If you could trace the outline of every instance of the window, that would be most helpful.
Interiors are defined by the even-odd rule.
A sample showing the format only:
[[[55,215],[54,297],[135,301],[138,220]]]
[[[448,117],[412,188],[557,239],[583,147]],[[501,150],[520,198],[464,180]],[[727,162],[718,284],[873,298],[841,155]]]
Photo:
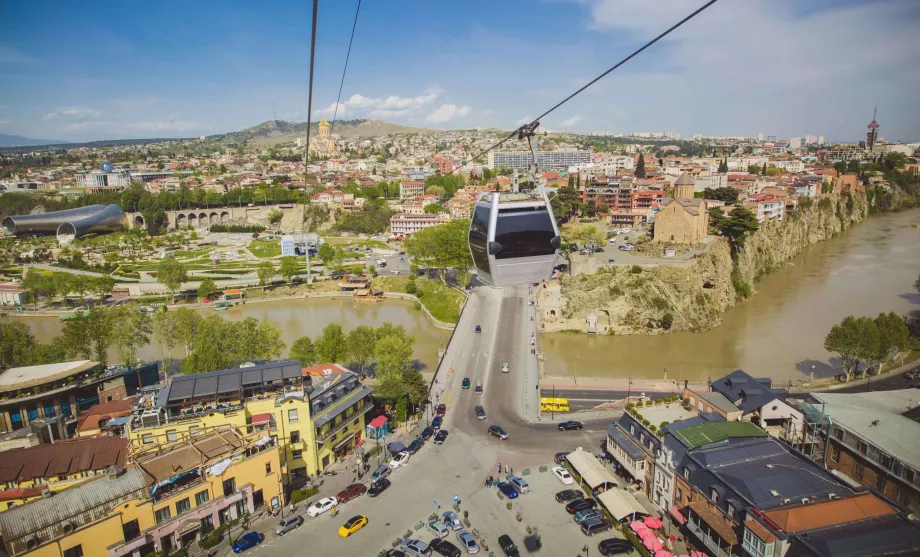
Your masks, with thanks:
[[[191,509],[190,498],[184,498],[183,500],[177,501],[175,505],[176,509],[176,514],[178,515]]]
[[[193,437],[199,435],[200,433],[200,426],[196,425],[193,425],[189,427],[189,435]]]
[[[140,535],[139,521],[136,519],[123,524],[123,529],[124,539],[126,543],[139,537]]]
[[[295,430],[294,429],[291,433],[290,442],[293,443],[299,443],[300,441],[300,436],[299,431]]]
[[[170,509],[169,507],[165,507],[155,511],[155,518],[157,525],[168,520],[171,518]]]
[[[682,474],[685,479],[689,480],[690,478],[690,471],[688,467],[684,467],[683,470]]]
[[[864,468],[861,464],[856,464],[854,471],[854,475],[856,479],[861,481],[863,479],[864,475]]]
[[[879,461],[882,467],[886,469],[890,469],[891,468],[892,460],[889,456],[884,454],[880,454],[879,457]]]
[[[883,492],[887,484],[887,479],[883,474],[879,474],[876,478],[875,485],[876,489]]]
[[[736,510],[733,504],[729,503],[727,506],[727,515],[733,520],[734,520],[735,514],[735,510]]]
[[[152,434],[148,433],[144,434],[143,433],[142,440],[143,444],[152,444],[153,442],[153,438]]]
[[[844,436],[843,431],[843,430],[839,428],[835,428],[834,432],[834,436],[837,440],[842,441]]]
[[[174,442],[178,440],[177,430],[173,429],[171,430],[166,430],[166,436],[167,442]]]
[[[860,441],[857,441],[857,449],[860,454],[865,455],[867,454],[867,450],[868,448],[866,444]]]
[[[639,439],[641,441],[639,442],[644,444],[645,440],[645,434],[644,432],[640,432]]]
[[[76,545],[63,552],[63,557],[84,557],[84,553],[83,553],[81,545]]]
[[[677,501],[678,505],[682,504],[683,498],[682,488],[678,488],[677,491]]]
[[[292,453],[292,459],[296,460],[301,459],[302,459],[302,450],[297,449],[299,450],[293,450]]]
[[[837,446],[832,446],[831,453],[831,461],[837,463],[839,463],[840,459],[841,451],[839,447]]]
[[[195,498],[196,502],[196,506],[200,506],[205,503],[209,500],[209,492],[206,490],[196,493]]]
[[[894,500],[899,500],[901,496],[901,490],[899,485],[897,484],[893,484],[891,492],[891,498]]]
[[[224,496],[228,496],[236,491],[235,482],[235,478],[231,478],[223,481],[223,488]]]
[[[759,539],[749,530],[745,529],[743,539],[743,548],[752,555],[758,557],[773,557],[774,551],[774,542],[767,543]]]
[[[635,436],[635,424],[630,424],[630,434],[633,436]]]
[[[912,483],[914,482],[915,476],[915,472],[911,469],[905,469],[904,474],[904,478],[907,482]]]
[[[718,503],[718,493],[715,489],[711,489],[711,499],[713,503]]]
[[[267,475],[271,474],[272,470],[271,469],[271,462],[266,462],[265,467],[265,471],[266,475]]]
[[[298,420],[298,413],[297,409],[289,409],[288,412],[288,421],[291,423],[296,423]]]

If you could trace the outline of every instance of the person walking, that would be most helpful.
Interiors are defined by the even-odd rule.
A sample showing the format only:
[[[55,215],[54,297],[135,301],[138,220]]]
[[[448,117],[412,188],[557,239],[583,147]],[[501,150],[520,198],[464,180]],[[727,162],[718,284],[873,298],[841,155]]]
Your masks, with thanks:
[[[497,464],[497,472],[500,474],[502,470],[502,467],[500,462],[498,463]]]

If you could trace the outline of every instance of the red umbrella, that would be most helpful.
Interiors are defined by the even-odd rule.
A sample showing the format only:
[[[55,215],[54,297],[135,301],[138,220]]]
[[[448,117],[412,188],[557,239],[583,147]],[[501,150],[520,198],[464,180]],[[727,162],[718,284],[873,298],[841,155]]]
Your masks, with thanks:
[[[656,557],[674,557],[674,554],[669,551],[663,549],[661,550],[656,551],[655,556]]]
[[[706,557],[705,553],[698,551],[692,551],[689,557]]]
[[[645,525],[653,529],[657,529],[662,528],[663,524],[661,520],[656,517],[652,516],[647,516],[644,520]]]
[[[648,528],[644,522],[636,520],[638,521],[634,521],[630,524],[630,528],[635,532],[639,534],[646,532],[648,532]]]
[[[647,536],[643,537],[643,545],[648,549],[652,551],[657,551],[663,548],[663,546],[659,539],[652,534]]]

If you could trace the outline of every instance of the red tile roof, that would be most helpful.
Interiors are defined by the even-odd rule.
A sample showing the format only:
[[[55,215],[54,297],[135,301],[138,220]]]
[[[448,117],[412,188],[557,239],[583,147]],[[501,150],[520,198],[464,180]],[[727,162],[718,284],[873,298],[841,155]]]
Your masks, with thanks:
[[[7,501],[41,496],[43,487],[42,485],[35,486],[24,488],[15,488],[4,490],[0,490],[0,501]]]
[[[128,399],[113,401],[95,405],[81,413],[77,427],[77,431],[86,431],[100,429],[100,423],[117,417],[125,417],[131,415],[131,410],[135,401],[135,396]]]
[[[53,444],[4,451],[0,460],[0,482],[13,482],[44,478],[51,476],[72,474],[94,470],[103,470],[114,463],[124,467],[130,441],[126,438],[106,436],[102,437],[79,438],[71,440],[57,442]]]
[[[870,493],[864,493],[857,496],[811,504],[790,508],[782,508],[766,512],[762,514],[785,532],[796,532],[820,528],[883,516],[897,514],[892,507],[876,496]]]

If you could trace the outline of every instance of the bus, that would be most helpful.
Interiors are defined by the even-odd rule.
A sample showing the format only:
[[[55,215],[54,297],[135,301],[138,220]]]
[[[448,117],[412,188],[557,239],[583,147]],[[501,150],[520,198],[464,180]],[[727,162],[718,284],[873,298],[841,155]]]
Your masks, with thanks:
[[[541,411],[546,412],[568,412],[569,410],[568,400],[565,398],[541,397]]]

